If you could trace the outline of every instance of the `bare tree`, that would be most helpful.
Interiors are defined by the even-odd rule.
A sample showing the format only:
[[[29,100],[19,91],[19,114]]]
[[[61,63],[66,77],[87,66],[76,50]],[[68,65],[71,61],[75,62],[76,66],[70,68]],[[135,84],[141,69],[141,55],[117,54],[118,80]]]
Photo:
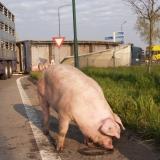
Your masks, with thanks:
[[[142,18],[141,17],[137,17],[136,25],[135,28],[139,33],[143,41],[147,42],[149,44],[150,37],[149,34],[149,29],[150,31],[149,26],[149,22]],[[158,21],[157,20],[154,24],[153,31],[152,39],[153,43],[160,41],[160,22]]]
[[[134,10],[138,17],[137,18],[137,29],[139,29],[141,35],[145,41],[149,43],[149,57],[148,70],[149,74],[151,72],[151,68],[152,56],[151,47],[153,43],[153,41],[160,37],[159,33],[160,31],[160,26],[157,27],[158,21],[160,21],[160,0],[123,0],[126,1],[129,5],[130,3],[131,8]]]

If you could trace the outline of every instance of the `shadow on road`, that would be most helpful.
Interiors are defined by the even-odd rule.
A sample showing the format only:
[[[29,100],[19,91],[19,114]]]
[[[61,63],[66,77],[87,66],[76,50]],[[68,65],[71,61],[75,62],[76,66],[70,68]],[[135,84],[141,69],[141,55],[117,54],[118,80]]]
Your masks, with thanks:
[[[117,140],[113,142],[115,147],[115,151],[112,154],[112,159],[123,160],[158,160],[160,159],[160,155],[159,154],[157,158],[156,154],[153,152],[152,148],[150,148],[139,141],[133,138],[131,134],[127,131],[125,131],[120,140],[117,141]],[[72,124],[71,123],[66,137],[74,140],[81,144],[83,143],[83,136],[79,129],[76,125]],[[38,124],[34,122],[32,123],[35,125],[40,129],[42,130],[42,112],[35,107],[37,106],[26,106],[28,107],[35,112],[38,117],[39,121],[39,123]],[[58,122],[57,118],[52,115],[50,117],[50,130],[55,133],[57,134],[58,130]],[[28,118],[23,104],[17,104],[13,106],[17,113],[18,113],[28,120]],[[55,141],[52,136],[48,136],[49,141],[55,146]],[[70,144],[72,148],[73,151],[75,147]]]
[[[81,132],[77,126],[73,124],[70,124],[69,129],[66,136],[68,138],[73,139],[80,143],[83,143],[83,136]],[[40,124],[33,121],[33,124],[37,126],[41,131],[42,129],[42,111],[37,109],[33,106],[26,106],[28,107],[35,113],[39,120]],[[50,123],[49,121],[50,127],[50,131],[55,132],[53,133],[58,133],[58,119],[52,115],[50,115],[50,121],[49,119]],[[21,115],[27,119],[28,119],[26,112],[26,111],[23,104],[16,104],[15,106],[14,104],[14,109]]]

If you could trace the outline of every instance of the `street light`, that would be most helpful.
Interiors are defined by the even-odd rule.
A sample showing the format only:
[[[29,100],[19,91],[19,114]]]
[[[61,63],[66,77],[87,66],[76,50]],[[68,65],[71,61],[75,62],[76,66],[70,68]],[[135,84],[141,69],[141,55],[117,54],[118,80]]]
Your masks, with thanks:
[[[74,36],[74,55],[75,67],[79,68],[79,64],[78,49],[78,45],[77,36],[77,32],[76,17],[76,7],[75,0],[72,0],[72,6],[73,18],[73,22]],[[60,9],[67,6],[71,6],[71,4],[67,4],[65,5],[59,6],[58,9],[58,15],[59,29],[59,38],[61,35],[61,28],[60,13]]]
[[[121,31],[123,35],[122,41],[122,45],[124,42],[124,36],[123,29],[123,25],[127,23],[127,21],[123,21],[123,23],[121,25]]]
[[[121,32],[123,32],[123,25],[127,23],[127,21],[123,21],[123,23],[121,25]]]
[[[58,16],[59,30],[59,38],[61,35],[61,24],[60,13],[60,9],[65,8],[63,7],[71,6],[71,4],[65,4],[67,5],[63,5],[58,7]]]

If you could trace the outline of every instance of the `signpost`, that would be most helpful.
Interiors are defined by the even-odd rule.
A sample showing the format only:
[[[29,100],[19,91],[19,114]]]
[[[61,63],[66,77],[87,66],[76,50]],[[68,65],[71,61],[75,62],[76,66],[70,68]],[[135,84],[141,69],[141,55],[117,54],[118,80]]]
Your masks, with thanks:
[[[111,36],[105,37],[105,40],[112,40],[113,42],[117,42],[124,43],[124,32],[113,32],[113,36]]]
[[[118,42],[122,44],[124,43],[124,32],[120,31],[122,32],[113,32],[113,36],[111,36],[105,37],[105,40],[110,41],[112,40],[114,42]],[[113,65],[115,68],[116,64],[116,56],[115,58],[116,54],[115,56],[116,50],[115,46],[113,52],[113,54],[112,59],[113,57]]]
[[[110,37],[105,37],[105,40],[113,40],[113,36],[108,36]]]
[[[124,42],[124,32],[114,32],[113,35],[114,38],[114,42],[119,42],[123,44]]]
[[[60,48],[64,41],[65,37],[52,37],[52,41],[56,43],[56,45],[58,48],[58,60],[60,64]]]
[[[52,37],[53,43],[54,41],[59,49],[64,41],[65,37],[53,37],[53,39]]]
[[[78,49],[78,44],[77,35],[77,31],[76,16],[76,7],[75,0],[72,0],[72,5],[73,17],[73,21],[74,35],[74,53],[75,67],[79,68],[79,64]]]

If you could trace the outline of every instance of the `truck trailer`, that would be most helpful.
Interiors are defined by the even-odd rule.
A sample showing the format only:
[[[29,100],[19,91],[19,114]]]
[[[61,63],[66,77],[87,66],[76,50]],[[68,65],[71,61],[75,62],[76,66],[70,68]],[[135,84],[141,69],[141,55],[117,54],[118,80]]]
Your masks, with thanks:
[[[0,78],[5,79],[9,78],[13,75],[11,74],[16,71],[16,65],[17,61],[15,48],[16,44],[15,29],[15,17],[0,1]]]

